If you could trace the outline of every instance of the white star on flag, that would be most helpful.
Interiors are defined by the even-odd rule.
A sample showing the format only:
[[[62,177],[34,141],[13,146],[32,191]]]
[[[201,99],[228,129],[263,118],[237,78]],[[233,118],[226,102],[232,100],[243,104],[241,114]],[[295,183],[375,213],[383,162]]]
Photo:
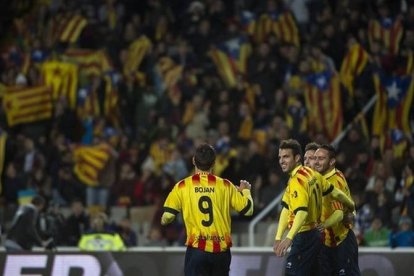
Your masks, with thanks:
[[[239,44],[238,39],[233,39],[229,40],[226,44],[227,48],[228,48],[229,52],[233,53],[234,51],[238,51],[240,45]]]
[[[391,85],[387,86],[386,88],[388,93],[388,97],[389,99],[393,99],[398,100],[398,96],[401,90],[398,88],[397,84],[398,83],[394,80]]]

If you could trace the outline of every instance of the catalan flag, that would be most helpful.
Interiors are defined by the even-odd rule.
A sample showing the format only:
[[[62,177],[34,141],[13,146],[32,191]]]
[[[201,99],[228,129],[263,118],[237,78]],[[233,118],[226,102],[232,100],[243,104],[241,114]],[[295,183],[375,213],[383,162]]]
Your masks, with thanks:
[[[123,69],[126,76],[130,76],[131,74],[135,74],[139,67],[145,56],[150,50],[152,45],[150,40],[144,35],[142,35],[137,39],[132,42],[129,46],[127,52],[127,56],[125,64]]]
[[[262,42],[266,40],[269,33],[273,32],[280,43],[288,43],[300,47],[300,36],[298,28],[295,20],[292,14],[289,10],[286,10],[282,12],[274,12],[262,14],[259,18],[256,29],[255,38],[256,42]]]
[[[237,83],[239,76],[244,76],[246,72],[247,68],[247,60],[251,53],[251,46],[246,37],[242,36],[240,37],[234,38],[219,44],[209,53],[214,62],[221,77],[228,87],[234,87]]]
[[[90,86],[89,86],[79,89],[79,91],[77,101],[76,111],[79,118],[84,119],[88,117],[96,118],[100,115],[100,111],[99,102],[97,98],[96,94],[94,90],[92,90]]]
[[[2,182],[2,178],[5,162],[6,145],[7,137],[7,133],[4,131],[0,129],[0,194],[1,194],[3,186]]]
[[[400,43],[404,32],[403,27],[403,21],[399,18],[383,18],[381,19],[373,19],[369,21],[368,30],[368,37],[371,47],[375,41],[381,42],[384,46],[390,53],[395,55],[398,54]]]
[[[256,28],[256,24],[257,16],[252,12],[245,10],[240,13],[239,18],[240,23],[244,31],[251,36],[253,36],[255,32]]]
[[[409,122],[409,117],[414,91],[414,83],[412,80],[412,76],[406,76],[388,75],[383,72],[379,72],[373,75],[373,79],[377,98],[374,109],[373,120],[373,135],[377,135],[380,136],[385,134],[392,129],[399,129],[408,135],[411,133],[411,128]]]
[[[52,98],[54,101],[62,97],[66,98],[71,108],[75,108],[76,104],[77,91],[78,79],[78,67],[74,64],[56,61],[44,62],[41,69],[43,81],[44,84],[52,87]]]
[[[91,186],[97,186],[99,173],[103,170],[107,163],[110,158],[110,147],[103,143],[102,144],[91,146],[79,146],[75,148],[73,153],[75,165],[74,166],[74,172],[80,181],[86,185]]]
[[[65,53],[62,58],[66,61],[78,65],[79,75],[88,77],[93,76],[100,76],[106,72],[113,70],[113,66],[110,59],[104,50],[93,50],[87,49],[69,48]]]
[[[7,119],[9,126],[14,126],[18,124],[34,122],[50,118],[52,115],[53,106],[52,105],[51,90],[48,86],[28,87],[7,87],[3,101],[3,105],[6,112]]]
[[[178,86],[178,82],[182,77],[183,70],[183,66],[177,64],[169,57],[161,57],[157,64],[157,73],[161,81],[161,88],[163,91],[167,91],[169,97],[174,103],[178,103],[181,96],[181,92]]]
[[[115,82],[114,78],[115,78],[114,74],[108,73],[104,76],[105,89],[105,93],[104,108],[103,113],[108,120],[115,126],[119,126],[119,110],[118,106],[119,98],[118,91]]]
[[[323,72],[311,74],[305,77],[306,84],[305,87],[305,99],[308,117],[308,127],[311,132],[323,132],[328,139],[332,140],[342,131],[343,119],[340,83],[338,75],[333,72],[327,70]]]
[[[361,75],[367,64],[369,60],[369,55],[365,49],[358,43],[354,43],[349,49],[348,52],[344,58],[340,70],[340,78],[342,83],[347,90],[352,97],[354,94],[354,82],[355,78]]]
[[[61,32],[59,36],[59,41],[61,42],[76,43],[79,38],[81,33],[86,26],[87,26],[88,22],[86,18],[80,15],[75,14],[69,17],[61,23]]]

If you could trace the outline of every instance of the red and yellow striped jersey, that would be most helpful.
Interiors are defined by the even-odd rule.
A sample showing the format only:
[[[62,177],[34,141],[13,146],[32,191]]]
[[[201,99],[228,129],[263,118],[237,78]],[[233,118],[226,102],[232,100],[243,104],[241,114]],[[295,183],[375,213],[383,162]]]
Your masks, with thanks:
[[[315,228],[319,221],[321,215],[322,201],[323,196],[328,195],[333,190],[333,186],[326,181],[322,175],[308,167],[300,165],[295,168],[290,174],[290,178],[286,189],[282,199],[282,206],[289,210],[289,216],[288,229],[292,226],[296,213],[301,210],[309,212],[304,223],[299,230],[300,233]]]
[[[187,234],[186,246],[197,248],[204,251],[216,253],[225,251],[232,246],[231,231],[231,210],[235,210],[244,215],[251,215],[253,212],[253,201],[249,190],[245,189],[240,193],[230,181],[208,173],[197,173],[182,180],[176,184],[166,199],[164,206],[164,212],[168,212],[175,215],[182,212]]]
[[[331,247],[335,247],[341,243],[346,237],[350,228],[341,222],[339,222],[333,226],[328,228],[324,230],[323,236],[323,240],[325,245]],[[342,172],[334,168],[334,169],[324,175],[324,178],[332,185],[343,192],[349,197],[351,198],[350,191],[348,187],[347,182]],[[339,202],[334,199],[330,196],[325,196],[327,197],[323,197],[322,206],[322,213],[321,220],[324,221],[331,216],[334,211],[343,209],[343,205]]]

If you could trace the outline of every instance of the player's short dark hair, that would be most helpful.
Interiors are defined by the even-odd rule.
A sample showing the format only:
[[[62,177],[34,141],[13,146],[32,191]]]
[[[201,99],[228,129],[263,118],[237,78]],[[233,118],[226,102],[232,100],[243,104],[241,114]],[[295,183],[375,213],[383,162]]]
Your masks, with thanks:
[[[328,151],[329,159],[335,158],[336,156],[336,150],[332,145],[328,144],[324,144],[319,147],[319,148]]]
[[[305,147],[305,152],[311,150],[316,151],[320,146],[321,145],[315,142],[312,142],[308,143]]]
[[[195,166],[199,169],[205,171],[210,170],[214,164],[216,156],[215,150],[214,149],[211,145],[207,144],[201,144],[201,145],[197,147],[195,153],[194,158]]]
[[[297,140],[293,139],[289,139],[281,141],[279,148],[280,149],[291,149],[294,156],[298,155],[302,156],[302,150],[301,146]]]
[[[44,198],[42,196],[36,195],[32,198],[31,202],[33,205],[38,206],[45,206],[46,203]]]

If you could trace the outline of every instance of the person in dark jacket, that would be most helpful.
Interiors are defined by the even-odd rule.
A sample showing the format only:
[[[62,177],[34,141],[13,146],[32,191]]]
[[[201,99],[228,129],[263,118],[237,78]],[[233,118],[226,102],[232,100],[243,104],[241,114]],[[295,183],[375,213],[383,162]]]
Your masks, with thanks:
[[[15,215],[13,219],[11,227],[7,234],[4,246],[8,252],[30,251],[34,245],[41,246],[46,248],[50,241],[42,241],[38,233],[36,225],[39,212],[44,208],[45,204],[45,200],[40,196],[34,196],[30,204],[20,206]]]
[[[80,199],[76,199],[72,201],[71,208],[72,212],[70,216],[66,220],[65,226],[66,230],[66,241],[67,245],[72,246],[77,246],[78,243],[82,235],[85,231],[89,229],[89,215],[85,211],[84,205]]]

